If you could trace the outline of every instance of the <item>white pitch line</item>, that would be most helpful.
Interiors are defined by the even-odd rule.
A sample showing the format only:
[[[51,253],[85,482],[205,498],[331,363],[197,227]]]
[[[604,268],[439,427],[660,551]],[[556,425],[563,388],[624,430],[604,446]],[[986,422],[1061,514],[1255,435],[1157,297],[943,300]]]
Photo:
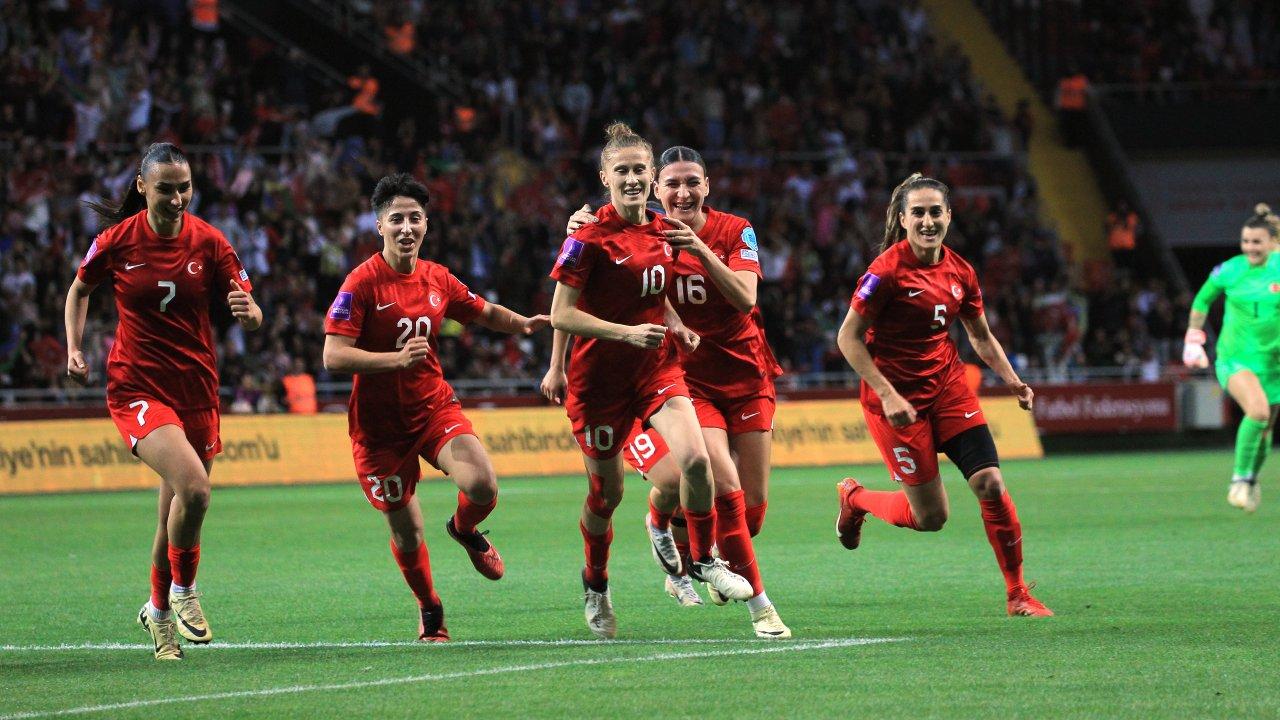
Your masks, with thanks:
[[[768,642],[759,647],[724,650],[662,653],[637,657],[592,658],[533,664],[503,666],[483,669],[321,685],[301,685],[143,700],[43,711],[29,711],[0,716],[0,720],[26,720],[33,718],[66,716],[183,703],[190,703],[314,692],[351,690],[407,684],[584,666],[752,655],[786,652],[796,652],[876,644],[901,641],[897,638],[852,638],[788,643]]]
[[[777,641],[750,638],[688,639],[671,638],[607,640],[606,639],[490,640],[451,641],[447,643],[424,643],[417,641],[327,641],[305,642],[227,642],[215,641],[207,645],[185,644],[186,651],[204,652],[215,650],[328,649],[415,647],[444,650],[452,647],[550,647],[634,645],[638,646],[665,645],[708,645],[773,643]],[[152,644],[143,643],[99,642],[91,643],[44,645],[0,645],[0,652],[112,651],[152,651]],[[866,638],[870,641],[890,641],[893,639]],[[833,638],[814,638],[813,641],[825,641]]]

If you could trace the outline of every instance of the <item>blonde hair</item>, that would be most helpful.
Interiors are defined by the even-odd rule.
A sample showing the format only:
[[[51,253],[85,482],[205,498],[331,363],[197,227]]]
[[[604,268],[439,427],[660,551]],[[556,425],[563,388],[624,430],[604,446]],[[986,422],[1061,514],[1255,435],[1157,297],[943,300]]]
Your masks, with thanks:
[[[911,191],[919,189],[934,189],[940,191],[945,206],[950,209],[949,189],[945,184],[935,179],[923,176],[922,173],[917,172],[910,175],[894,189],[889,203],[886,209],[886,218],[883,238],[877,252],[882,253],[896,242],[906,237],[906,232],[899,222],[898,214],[906,212],[905,204],[907,196]]]
[[[633,130],[625,122],[615,121],[606,128],[605,133],[607,140],[601,151],[600,158],[600,169],[604,170],[610,156],[625,148],[637,147],[642,148],[653,158],[653,152],[652,145]]]
[[[1267,230],[1273,239],[1280,239],[1280,216],[1277,216],[1266,203],[1258,203],[1254,209],[1254,214],[1244,222],[1244,228],[1255,228]]]

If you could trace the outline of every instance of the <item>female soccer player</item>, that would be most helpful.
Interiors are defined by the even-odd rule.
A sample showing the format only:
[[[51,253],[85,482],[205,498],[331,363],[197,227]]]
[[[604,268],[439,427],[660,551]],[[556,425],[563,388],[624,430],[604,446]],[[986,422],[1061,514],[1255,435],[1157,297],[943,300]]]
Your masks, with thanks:
[[[1025,410],[1032,410],[1034,393],[1016,374],[985,319],[980,288],[973,267],[943,245],[951,219],[948,187],[916,172],[895,189],[886,212],[885,234],[880,253],[859,281],[837,339],[843,355],[861,378],[861,400],[867,425],[892,477],[903,485],[902,491],[870,491],[850,477],[838,484],[839,510],[836,531],[841,544],[850,550],[859,546],[862,525],[868,512],[893,525],[921,531],[940,531],[948,515],[948,500],[938,471],[937,450],[944,451],[961,472],[979,501],[983,522],[1006,582],[1009,615],[1052,616],[1052,612],[1031,595],[1022,575],[1022,534],[1015,507],[1003,483],[994,443],[975,394],[966,386],[964,366],[948,333],[957,315],[980,358],[1000,376]]]
[[[349,412],[349,428],[358,480],[370,504],[385,513],[391,535],[391,551],[420,607],[419,639],[427,643],[449,640],[441,601],[433,586],[420,506],[414,491],[420,477],[419,456],[450,476],[459,489],[457,510],[445,525],[446,533],[465,548],[476,571],[494,581],[502,577],[505,566],[495,547],[475,528],[496,508],[497,483],[490,459],[463,412],[454,391],[444,379],[436,353],[439,326],[447,318],[501,332],[530,334],[549,325],[548,315],[526,317],[475,295],[442,265],[417,258],[427,227],[428,190],[407,173],[382,177],[370,198],[385,247],[349,273],[327,315],[323,363],[329,371],[355,373]]]
[[[612,638],[617,630],[608,586],[607,559],[612,536],[611,517],[622,496],[624,472],[620,453],[637,420],[655,427],[666,441],[680,471],[679,496],[689,527],[693,575],[732,599],[747,599],[753,594],[749,583],[711,555],[715,525],[712,470],[674,345],[666,336],[671,325],[690,351],[697,348],[696,335],[679,325],[679,319],[665,299],[666,284],[675,277],[673,251],[662,232],[672,226],[648,212],[645,205],[653,186],[653,155],[651,145],[621,122],[610,126],[600,160],[600,180],[610,193],[610,204],[601,210],[601,222],[587,225],[567,238],[550,276],[557,281],[550,314],[555,329],[578,337],[568,369],[565,404],[589,474],[589,490],[580,521],[587,561],[583,573],[585,612],[588,627],[597,637]],[[563,338],[553,344],[553,357],[563,365]]]
[[[1226,261],[1216,267],[1194,298],[1185,339],[1183,362],[1189,367],[1203,368],[1209,366],[1204,347],[1206,336],[1203,327],[1211,305],[1219,296],[1226,295],[1223,325],[1217,341],[1216,376],[1221,385],[1241,407],[1245,414],[1236,436],[1234,465],[1228,497],[1229,504],[1249,512],[1256,511],[1261,499],[1258,474],[1270,451],[1277,407],[1280,402],[1280,253],[1276,252],[1280,221],[1265,204],[1258,204],[1242,228],[1240,243],[1242,254]]]
[[[213,457],[221,451],[219,432],[218,378],[210,320],[210,298],[224,293],[232,314],[246,331],[259,328],[263,315],[250,294],[252,286],[240,261],[220,231],[186,211],[193,193],[190,167],[182,152],[174,145],[159,142],[146,148],[137,175],[120,205],[89,205],[112,223],[91,245],[68,292],[64,315],[68,344],[67,376],[83,384],[90,373],[81,350],[89,296],[98,285],[109,280],[114,289],[119,321],[116,338],[107,361],[107,404],[115,425],[136,456],[161,477],[157,529],[152,549],[151,596],[137,617],[153,640],[156,659],[180,660],[183,656],[176,634],[196,643],[208,643],[213,637],[196,592],[196,573],[200,556],[200,532],[210,497],[210,473]]]
[[[756,634],[765,638],[785,638],[791,635],[766,594],[754,554],[752,538],[759,532],[765,515],[775,397],[774,378],[782,373],[764,337],[762,317],[755,306],[757,281],[761,275],[755,231],[747,220],[704,205],[710,189],[705,162],[697,151],[682,145],[666,149],[659,158],[657,196],[666,211],[664,237],[680,254],[674,262],[674,278],[667,288],[668,300],[675,304],[685,324],[702,339],[697,351],[681,358],[687,382],[707,448],[715,483],[716,545],[732,570],[751,582],[753,594],[747,603]],[[702,604],[683,569],[681,554],[669,529],[678,511],[678,495],[663,491],[680,472],[658,433],[640,432],[629,438],[623,457],[653,482],[646,524],[655,558],[667,573],[666,591],[684,605]],[[569,231],[598,220],[585,207],[570,218]],[[549,374],[553,386],[564,371],[553,366]],[[712,589],[712,600],[722,605],[727,601]]]

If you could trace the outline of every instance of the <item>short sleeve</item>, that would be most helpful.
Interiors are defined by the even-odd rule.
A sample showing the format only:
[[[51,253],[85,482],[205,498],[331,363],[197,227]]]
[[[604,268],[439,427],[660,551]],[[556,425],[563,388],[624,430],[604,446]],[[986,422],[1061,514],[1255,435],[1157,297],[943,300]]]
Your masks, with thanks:
[[[87,285],[96,286],[111,276],[111,246],[109,240],[104,234],[100,234],[93,242],[84,257],[77,272],[77,277]]]
[[[598,253],[598,248],[594,245],[571,235],[564,242],[550,275],[552,279],[578,289],[583,289],[586,285]]]
[[[967,318],[975,318],[983,315],[983,301],[981,288],[978,282],[976,273],[970,266],[964,277],[964,294],[959,311],[960,316]]]
[[[214,256],[216,267],[216,279],[219,288],[229,292],[233,289],[232,284],[233,280],[244,292],[251,292],[253,287],[246,270],[237,254],[225,237],[220,233],[216,233],[214,241]]]
[[[486,300],[471,292],[468,287],[451,273],[445,272],[445,291],[447,302],[444,316],[462,323],[466,323],[471,321],[482,312],[486,304]]]
[[[732,271],[751,271],[759,277],[763,277],[759,261],[759,255],[758,242],[753,228],[750,224],[746,224],[735,239],[726,259],[726,264]]]
[[[859,279],[850,304],[852,308],[861,315],[871,320],[876,319],[885,305],[892,296],[892,287],[894,283],[892,268],[880,263],[873,263],[866,273]]]
[[[358,338],[361,334],[367,301],[362,285],[352,272],[345,280],[327,314],[325,324],[325,334],[340,335]]]

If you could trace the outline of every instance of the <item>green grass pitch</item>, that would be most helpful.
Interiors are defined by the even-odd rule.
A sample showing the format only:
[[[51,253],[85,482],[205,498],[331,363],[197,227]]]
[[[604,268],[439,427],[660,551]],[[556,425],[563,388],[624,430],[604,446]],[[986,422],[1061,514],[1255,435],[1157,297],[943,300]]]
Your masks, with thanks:
[[[1229,451],[1063,456],[1004,465],[1024,527],[1027,576],[1058,617],[1041,620],[1005,617],[1002,583],[970,492],[947,466],[953,516],[941,534],[912,533],[869,518],[860,550],[844,551],[834,538],[835,482],[849,472],[880,490],[890,485],[881,467],[780,470],[773,475],[769,515],[757,548],[769,593],[796,637],[787,642],[754,639],[744,605],[680,609],[664,593],[641,526],[646,485],[634,478],[617,516],[611,573],[620,641],[595,643],[584,626],[578,573],[583,557],[576,519],[586,484],[581,478],[505,479],[498,510],[487,524],[506,561],[508,576],[496,584],[479,577],[443,530],[455,490],[436,481],[421,488],[435,575],[454,644],[417,646],[415,606],[389,554],[386,528],[355,485],[216,489],[204,533],[200,587],[217,642],[191,648],[182,663],[157,663],[134,616],[145,598],[155,495],[139,493],[0,498],[0,718],[35,717],[549,717],[992,717],[1280,717],[1276,656],[1280,641],[1280,500],[1248,517],[1225,503]]]

